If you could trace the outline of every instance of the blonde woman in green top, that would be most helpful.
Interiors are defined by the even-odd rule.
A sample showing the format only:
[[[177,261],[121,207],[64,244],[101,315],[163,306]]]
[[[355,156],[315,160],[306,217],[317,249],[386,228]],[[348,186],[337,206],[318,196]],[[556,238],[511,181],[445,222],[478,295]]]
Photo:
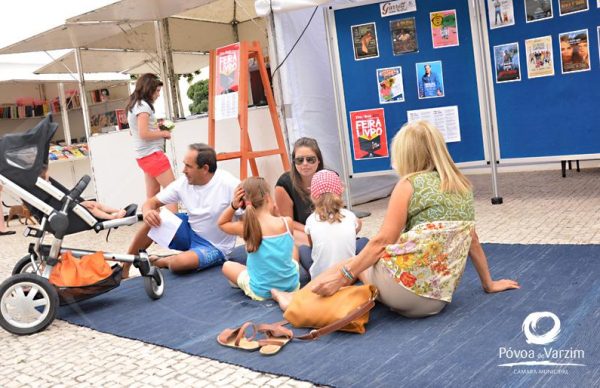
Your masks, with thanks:
[[[307,285],[316,293],[325,296],[332,295],[341,287],[352,284],[357,278],[378,288],[380,301],[405,317],[423,317],[439,313],[450,301],[464,271],[467,255],[471,258],[485,291],[490,293],[519,288],[517,281],[507,279],[493,280],[488,269],[487,259],[478,239],[474,226],[473,194],[471,184],[455,165],[449,154],[443,137],[439,131],[425,120],[406,124],[392,140],[392,165],[402,178],[394,188],[383,223],[379,232],[358,255],[326,271]],[[278,293],[275,297],[285,311],[292,294]]]

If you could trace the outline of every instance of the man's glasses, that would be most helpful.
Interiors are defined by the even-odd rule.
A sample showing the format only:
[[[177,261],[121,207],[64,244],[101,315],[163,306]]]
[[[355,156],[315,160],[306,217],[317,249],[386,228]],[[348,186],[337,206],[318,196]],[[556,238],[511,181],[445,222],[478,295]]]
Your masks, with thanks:
[[[316,156],[310,156],[306,157],[298,157],[294,158],[294,163],[297,165],[301,165],[305,161],[309,164],[315,164],[317,161],[318,160]]]

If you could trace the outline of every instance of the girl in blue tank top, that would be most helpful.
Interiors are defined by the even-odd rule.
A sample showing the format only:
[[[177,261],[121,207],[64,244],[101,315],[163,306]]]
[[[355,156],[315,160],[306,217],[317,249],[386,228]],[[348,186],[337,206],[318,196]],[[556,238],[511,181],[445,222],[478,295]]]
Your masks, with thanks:
[[[274,204],[267,181],[260,177],[252,177],[246,179],[236,191],[230,205],[222,214],[218,222],[221,229],[225,232],[243,237],[245,241],[246,249],[248,253],[247,266],[231,261],[224,263],[222,271],[231,284],[242,289],[246,295],[255,300],[262,300],[271,298],[271,289],[286,291],[296,291],[299,287],[299,275],[297,259],[294,248],[294,241],[290,229],[292,222],[291,217],[276,217],[272,215]],[[243,221],[233,221],[234,213],[241,207],[246,209]]]

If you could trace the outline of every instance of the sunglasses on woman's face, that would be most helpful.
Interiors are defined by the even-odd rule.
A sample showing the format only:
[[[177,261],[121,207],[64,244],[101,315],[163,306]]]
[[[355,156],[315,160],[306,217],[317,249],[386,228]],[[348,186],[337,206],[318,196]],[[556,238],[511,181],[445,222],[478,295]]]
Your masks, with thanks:
[[[294,162],[296,165],[300,165],[304,163],[305,160],[308,164],[315,164],[317,161],[318,160],[316,156],[309,156],[307,157],[298,157],[294,158]]]

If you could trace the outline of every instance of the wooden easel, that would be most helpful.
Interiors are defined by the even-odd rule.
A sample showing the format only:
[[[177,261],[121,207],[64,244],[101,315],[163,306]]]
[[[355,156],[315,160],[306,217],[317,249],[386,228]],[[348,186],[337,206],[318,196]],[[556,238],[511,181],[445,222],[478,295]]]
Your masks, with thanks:
[[[256,158],[274,155],[280,155],[284,171],[290,170],[290,165],[272,91],[260,45],[257,41],[251,43],[242,41],[239,45],[239,71],[238,102],[238,120],[240,128],[240,151],[217,153],[217,161],[236,159],[240,158],[240,180],[246,179],[248,173],[247,168],[249,162],[253,176],[259,176]],[[250,58],[256,59],[270,113],[278,148],[269,150],[253,151],[250,139],[248,125],[248,90],[249,78],[248,63]],[[209,78],[209,125],[208,142],[211,147],[215,148],[215,85],[217,74],[216,61],[217,57],[215,49],[210,51]]]

